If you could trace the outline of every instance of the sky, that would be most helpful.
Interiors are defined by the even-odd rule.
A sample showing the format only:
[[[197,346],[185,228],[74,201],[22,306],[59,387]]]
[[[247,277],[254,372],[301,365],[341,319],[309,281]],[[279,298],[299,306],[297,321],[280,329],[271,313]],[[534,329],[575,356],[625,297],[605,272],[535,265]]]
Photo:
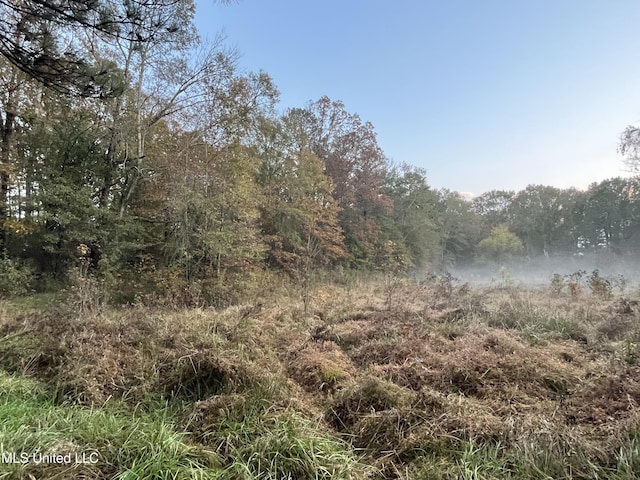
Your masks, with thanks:
[[[223,31],[228,45],[240,52],[239,67],[245,71],[267,71],[280,91],[280,110],[303,106],[324,96],[343,102],[347,110],[374,124],[380,146],[394,163],[407,163],[426,169],[428,182],[433,187],[478,194],[495,189],[520,190],[531,184],[586,188],[590,183],[617,176],[628,176],[617,150],[620,136],[627,125],[640,125],[640,3],[636,0],[421,0],[240,0],[227,6],[213,0],[197,0],[196,24],[202,36],[212,38]]]

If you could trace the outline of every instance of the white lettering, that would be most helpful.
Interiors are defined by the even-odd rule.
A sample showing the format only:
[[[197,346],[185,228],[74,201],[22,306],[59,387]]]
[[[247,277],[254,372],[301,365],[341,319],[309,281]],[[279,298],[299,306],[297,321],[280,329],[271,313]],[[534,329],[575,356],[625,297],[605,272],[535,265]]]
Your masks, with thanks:
[[[82,454],[76,453],[75,456],[75,462],[83,464],[97,464],[99,460],[99,456],[97,452],[94,451],[87,454],[86,452],[82,452]]]
[[[37,451],[29,453],[27,452],[8,452],[0,449],[0,464],[26,464],[31,463],[36,464],[69,464],[73,463],[94,465],[99,463],[100,457],[98,451],[76,452],[64,454],[44,453]]]
[[[59,454],[43,454],[40,452],[35,452],[32,456],[33,463],[38,464],[67,464],[71,463],[71,453],[65,455]]]
[[[6,452],[2,451],[1,454],[1,461],[3,464],[7,463],[11,464],[15,463],[19,463],[21,462],[17,461],[15,453],[11,452]]]

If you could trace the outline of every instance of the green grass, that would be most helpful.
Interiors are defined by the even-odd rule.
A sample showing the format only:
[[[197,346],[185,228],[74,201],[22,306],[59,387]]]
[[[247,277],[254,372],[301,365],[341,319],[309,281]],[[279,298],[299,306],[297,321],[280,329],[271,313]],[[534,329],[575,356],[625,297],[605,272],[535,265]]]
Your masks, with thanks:
[[[56,307],[62,300],[64,296],[60,293],[54,293],[48,292],[46,293],[36,293],[23,296],[13,297],[9,300],[4,300],[8,306],[18,312],[45,311],[53,307]]]
[[[132,412],[127,407],[115,401],[101,408],[91,409],[73,405],[54,405],[44,385],[34,380],[0,372],[0,442],[4,452],[25,453],[29,455],[36,452],[79,455],[97,453],[98,462],[94,464],[70,465],[0,464],[0,478],[66,478],[82,475],[126,480],[153,479],[341,479],[364,478],[369,468],[360,464],[348,445],[291,409],[274,410],[258,399],[239,404],[222,419],[205,427],[200,439],[177,427],[182,413],[170,404],[160,405],[154,410]]]
[[[84,475],[91,477],[100,475],[120,479],[148,479],[169,478],[173,479],[218,478],[220,471],[215,454],[201,447],[197,447],[187,442],[186,433],[177,431],[174,427],[174,413],[167,407],[151,412],[131,413],[115,404],[103,408],[89,409],[71,405],[55,405],[47,394],[43,385],[31,379],[16,377],[0,371],[0,442],[5,452],[30,455],[36,452],[79,455],[96,452],[98,461],[94,464],[37,464],[33,462],[22,464],[0,464],[0,478],[28,478],[29,474],[37,478],[49,478]]]
[[[586,329],[584,324],[560,309],[542,307],[526,298],[515,295],[507,301],[502,303],[498,309],[490,315],[487,322],[488,326],[510,330],[517,330],[523,332],[527,337],[532,345],[537,344],[545,344],[549,341],[560,339],[580,339],[585,337]]]
[[[237,478],[282,479],[346,479],[362,477],[367,469],[359,464],[347,445],[322,431],[317,426],[290,410],[279,412],[268,412],[258,417],[224,422],[218,433],[219,451],[224,451],[226,456],[233,460],[225,470],[222,478],[231,480]]]
[[[618,452],[615,465],[609,466],[595,463],[592,457],[585,452],[570,447],[562,453],[562,448],[571,446],[553,443],[544,447],[529,445],[479,444],[473,441],[464,442],[458,448],[433,452],[425,452],[402,471],[398,472],[398,477],[404,480],[483,480],[503,479],[524,480],[565,480],[590,479],[635,480],[640,467],[640,439],[636,438]]]
[[[249,396],[235,395],[220,396],[217,403],[194,414],[188,420],[196,434],[195,438],[215,451],[222,460],[224,468],[220,479],[239,479],[346,479],[369,478],[365,475],[372,469],[359,462],[348,444],[337,438],[317,423],[306,418],[292,408],[285,406],[274,406],[255,393]]]

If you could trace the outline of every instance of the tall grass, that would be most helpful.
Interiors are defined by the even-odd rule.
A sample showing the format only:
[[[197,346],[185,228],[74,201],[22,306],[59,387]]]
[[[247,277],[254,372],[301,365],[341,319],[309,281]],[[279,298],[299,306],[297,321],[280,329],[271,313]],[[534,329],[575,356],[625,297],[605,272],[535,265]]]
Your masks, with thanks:
[[[31,454],[38,453],[61,455],[72,454],[72,463],[52,464],[38,464],[33,461],[0,464],[0,478],[29,478],[30,474],[37,478],[71,478],[82,475],[90,477],[106,476],[121,479],[148,479],[169,478],[174,479],[217,478],[220,470],[214,453],[188,443],[184,432],[177,432],[173,425],[172,413],[168,407],[154,412],[133,414],[114,405],[105,408],[91,409],[70,405],[56,405],[46,393],[44,386],[31,379],[16,377],[0,371],[0,443],[4,452],[27,455],[32,460]],[[84,464],[75,462],[76,454],[98,460]]]
[[[637,366],[640,310],[632,299],[607,299],[511,288],[476,291],[407,282],[398,285],[391,309],[380,284],[359,283],[358,292],[342,285],[322,285],[313,295],[313,314],[304,315],[297,290],[291,298],[282,293],[261,305],[246,304],[221,310],[203,309],[168,310],[144,305],[84,315],[41,314],[28,302],[0,310],[0,365],[14,375],[0,371],[0,442],[3,452],[97,453],[98,462],[79,464],[0,464],[0,478],[211,479],[525,479],[595,479],[632,480],[640,470],[640,383]],[[329,388],[323,388],[336,375],[343,376]]]

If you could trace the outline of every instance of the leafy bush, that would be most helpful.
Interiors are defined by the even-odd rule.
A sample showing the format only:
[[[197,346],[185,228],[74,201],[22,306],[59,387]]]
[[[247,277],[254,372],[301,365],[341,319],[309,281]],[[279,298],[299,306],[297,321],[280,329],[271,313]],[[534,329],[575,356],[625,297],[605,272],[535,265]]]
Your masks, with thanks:
[[[29,292],[33,279],[33,273],[32,269],[13,260],[5,255],[0,260],[0,297],[5,297],[23,295]]]
[[[500,225],[492,229],[491,234],[480,242],[477,247],[480,256],[480,260],[487,260],[497,262],[501,262],[508,261],[521,254],[524,250],[521,240],[504,225]]]

